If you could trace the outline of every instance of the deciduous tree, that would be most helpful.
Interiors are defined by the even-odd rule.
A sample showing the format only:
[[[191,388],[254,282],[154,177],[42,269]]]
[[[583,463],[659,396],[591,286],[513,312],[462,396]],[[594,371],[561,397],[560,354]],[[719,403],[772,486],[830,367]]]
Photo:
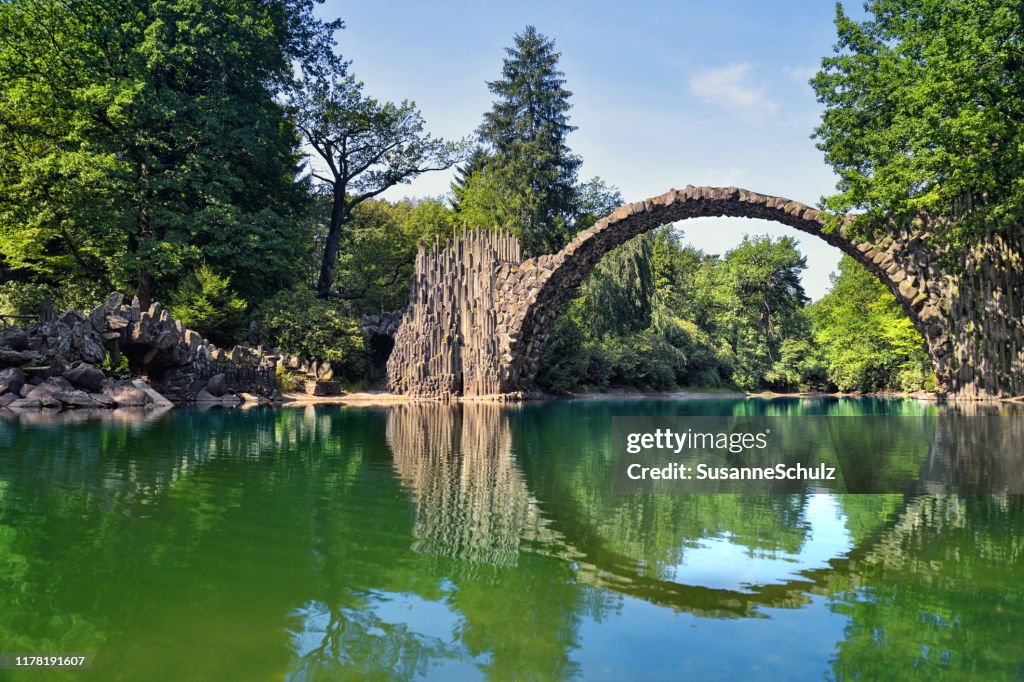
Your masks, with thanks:
[[[839,175],[838,193],[826,199],[826,205],[837,212],[860,211],[854,224],[868,235],[902,220],[924,217],[933,236],[956,248],[990,230],[1019,230],[1024,220],[1024,7],[1020,0],[869,0],[866,19],[858,22],[836,4],[837,54],[822,60],[821,72],[810,81],[826,111],[815,134],[827,160]]]
[[[302,249],[292,227],[303,200],[302,187],[296,183],[298,139],[274,98],[298,55],[323,48],[337,25],[320,22],[312,15],[313,0],[278,0],[256,3],[239,0],[87,0],[71,3],[48,0],[14,0],[0,4],[0,134],[5,142],[0,153],[0,255],[9,266],[51,283],[76,277],[136,289],[145,304],[155,294],[164,293],[203,260],[220,275],[247,274],[235,281],[246,298],[255,298],[289,281],[292,261]]]
[[[355,207],[396,185],[409,182],[424,172],[448,168],[460,160],[465,145],[434,138],[425,131],[425,123],[414,103],[405,100],[398,104],[380,101],[364,95],[362,83],[349,73],[347,64],[337,64],[329,73],[307,73],[291,94],[290,107],[299,128],[325,168],[314,171],[314,177],[323,184],[332,204],[316,293],[322,298],[345,297],[351,293],[335,291],[335,283],[338,255],[345,237],[345,228],[352,219]]]

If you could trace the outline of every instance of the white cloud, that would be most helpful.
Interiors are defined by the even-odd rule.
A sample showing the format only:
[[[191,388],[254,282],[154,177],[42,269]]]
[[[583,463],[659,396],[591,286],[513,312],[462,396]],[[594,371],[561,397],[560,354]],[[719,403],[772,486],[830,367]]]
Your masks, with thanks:
[[[749,110],[759,110],[773,113],[778,110],[778,103],[767,96],[764,90],[749,83],[750,64],[740,63],[721,68],[710,69],[692,74],[689,83],[691,92],[698,97],[714,104],[732,109]]]
[[[819,68],[815,66],[810,67],[787,67],[782,71],[792,83],[802,86],[808,86],[808,81],[818,73]]]

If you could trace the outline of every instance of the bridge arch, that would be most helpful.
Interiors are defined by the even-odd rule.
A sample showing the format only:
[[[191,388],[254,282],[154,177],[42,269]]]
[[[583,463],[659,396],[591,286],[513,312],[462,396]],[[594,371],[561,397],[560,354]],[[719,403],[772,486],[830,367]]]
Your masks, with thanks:
[[[577,287],[605,254],[632,238],[666,224],[698,217],[734,217],[764,219],[780,223],[820,238],[856,259],[889,288],[923,337],[941,388],[948,389],[954,382],[952,343],[946,320],[949,308],[949,285],[920,233],[905,230],[873,243],[850,237],[845,220],[838,229],[827,231],[823,214],[799,202],[733,187],[687,187],[623,206],[577,235],[559,252],[523,260],[513,238],[486,233],[460,236],[450,245],[435,244],[431,251],[420,245],[409,303],[395,338],[395,348],[388,362],[388,388],[393,392],[429,398],[502,394],[533,390],[541,354],[558,316]]]
[[[920,239],[903,241],[889,238],[877,245],[858,241],[847,236],[846,224],[833,231],[826,231],[824,218],[817,210],[795,201],[732,187],[724,188],[687,186],[646,200],[625,205],[576,236],[559,252],[524,261],[518,268],[518,276],[505,279],[496,300],[508,311],[513,311],[507,325],[507,356],[511,358],[509,376],[512,386],[531,387],[539,366],[540,356],[558,315],[585,277],[608,252],[635,237],[663,225],[698,217],[738,217],[770,220],[818,237],[856,259],[886,285],[895,296],[925,340],[934,366],[941,379],[942,361],[948,354],[947,339],[940,323],[942,303],[937,287],[926,286],[928,270],[927,255],[920,247]]]

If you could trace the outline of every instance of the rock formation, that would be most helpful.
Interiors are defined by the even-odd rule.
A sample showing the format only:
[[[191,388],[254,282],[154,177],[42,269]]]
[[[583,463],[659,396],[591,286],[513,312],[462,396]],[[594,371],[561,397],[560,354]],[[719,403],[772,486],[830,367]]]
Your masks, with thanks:
[[[951,264],[931,247],[925,226],[916,224],[871,243],[848,234],[848,221],[832,230],[818,210],[797,202],[740,188],[689,187],[623,206],[576,236],[559,252],[522,260],[515,240],[490,234],[457,238],[452,246],[435,245],[430,251],[420,247],[411,294],[387,368],[390,390],[416,397],[441,398],[531,391],[541,355],[555,321],[579,284],[607,252],[633,238],[656,227],[695,217],[722,216],[772,220],[820,238],[854,258],[887,286],[922,336],[942,392],[965,399],[1009,397],[1024,395],[1024,237],[1018,234],[980,237]]]
[[[262,403],[278,397],[275,388],[275,366],[287,360],[281,352],[267,352],[261,347],[236,346],[229,350],[218,348],[176,320],[158,302],[143,311],[137,299],[128,300],[122,293],[112,293],[104,303],[87,312],[71,311],[51,319],[42,319],[24,328],[8,328],[0,331],[0,406],[13,408],[164,407],[174,403],[193,403],[204,393],[227,405],[240,402],[243,393]],[[116,367],[126,358],[133,381],[108,376],[99,366]]]

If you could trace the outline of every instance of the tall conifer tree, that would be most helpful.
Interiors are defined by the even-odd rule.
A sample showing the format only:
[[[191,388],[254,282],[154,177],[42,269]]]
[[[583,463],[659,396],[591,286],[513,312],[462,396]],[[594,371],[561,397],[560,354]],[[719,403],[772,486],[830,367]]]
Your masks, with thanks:
[[[507,48],[501,78],[487,85],[498,98],[478,131],[481,140],[493,150],[493,156],[487,165],[487,172],[494,174],[515,223],[509,226],[518,232],[525,252],[530,255],[556,250],[566,242],[570,233],[575,200],[577,174],[581,161],[567,146],[567,136],[576,128],[569,123],[570,91],[565,88],[564,73],[558,69],[559,53],[555,51],[554,42],[541,34],[532,26],[527,26],[523,33],[515,36],[514,47]]]

